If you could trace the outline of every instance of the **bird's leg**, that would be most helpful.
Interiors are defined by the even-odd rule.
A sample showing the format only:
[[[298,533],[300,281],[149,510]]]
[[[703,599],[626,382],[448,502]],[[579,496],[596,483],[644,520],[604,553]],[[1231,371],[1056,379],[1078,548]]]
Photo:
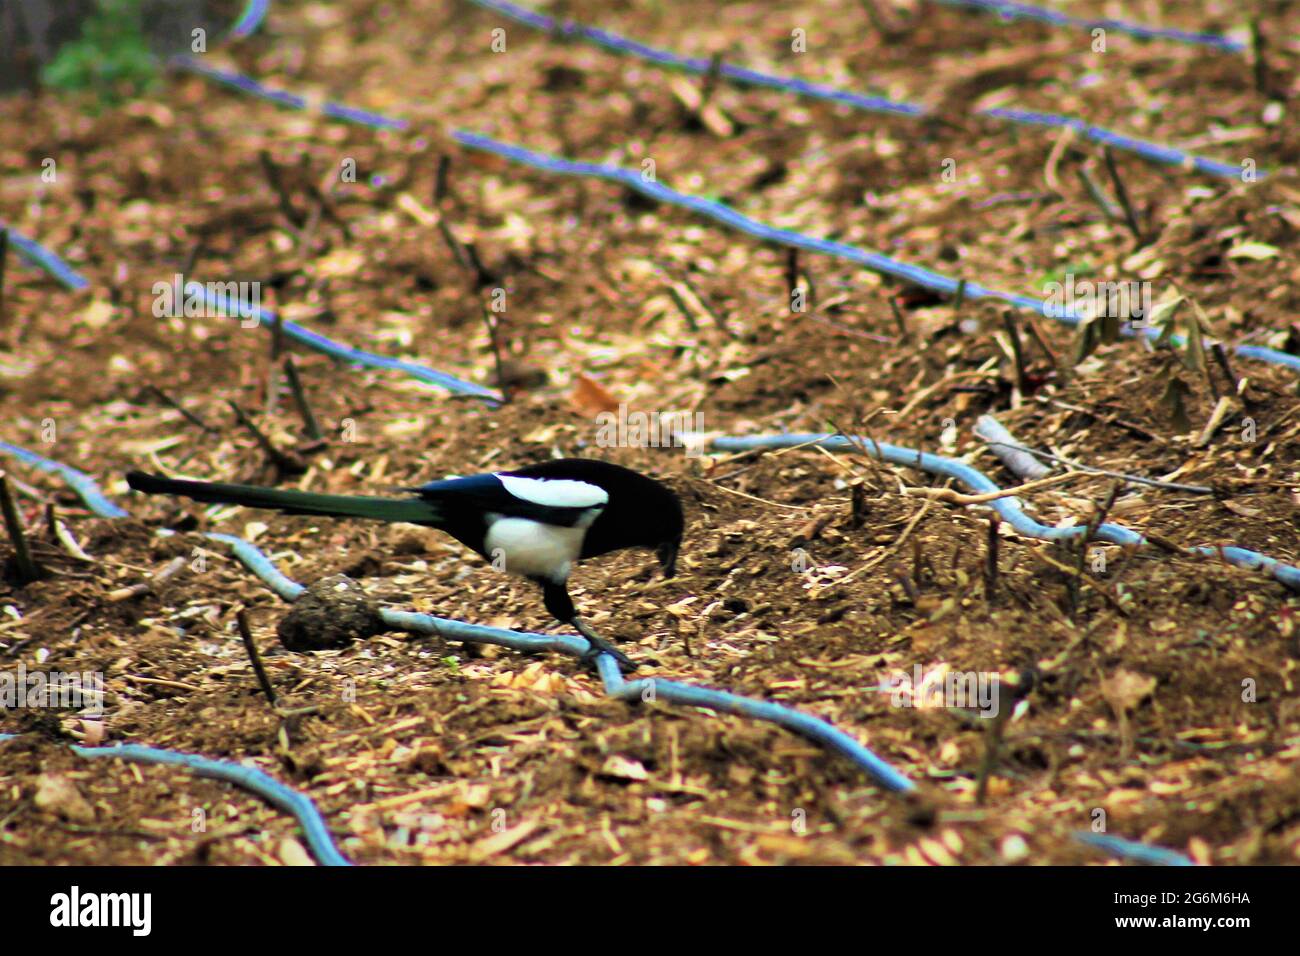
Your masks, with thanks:
[[[614,657],[624,671],[634,671],[638,666],[611,644],[598,636],[580,617],[564,582],[551,580],[544,578],[533,578],[543,589],[544,602],[547,609],[557,620],[571,624],[588,642],[591,648],[582,658],[592,663],[600,653],[608,653]]]
[[[600,653],[607,653],[614,657],[619,664],[621,669],[628,672],[635,671],[638,665],[611,644],[599,636],[578,616],[574,615],[570,622],[589,643],[590,648],[583,660],[594,660]]]

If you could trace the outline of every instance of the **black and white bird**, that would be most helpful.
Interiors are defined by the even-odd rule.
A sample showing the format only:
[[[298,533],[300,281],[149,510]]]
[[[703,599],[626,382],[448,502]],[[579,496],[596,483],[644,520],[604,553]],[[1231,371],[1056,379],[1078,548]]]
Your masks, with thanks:
[[[658,481],[624,467],[593,459],[558,459],[513,470],[442,480],[407,489],[408,497],[346,496],[228,483],[174,479],[133,471],[125,476],[131,488],[149,494],[179,495],[201,502],[243,505],[291,514],[365,518],[391,522],[407,522],[442,530],[492,563],[495,568],[528,578],[541,586],[546,608],[557,620],[575,627],[591,644],[591,657],[600,652],[612,653],[626,668],[636,665],[599,636],[580,618],[566,586],[575,562],[626,548],[641,547],[655,550],[665,577],[673,576],[684,529],[683,511],[677,495]]]

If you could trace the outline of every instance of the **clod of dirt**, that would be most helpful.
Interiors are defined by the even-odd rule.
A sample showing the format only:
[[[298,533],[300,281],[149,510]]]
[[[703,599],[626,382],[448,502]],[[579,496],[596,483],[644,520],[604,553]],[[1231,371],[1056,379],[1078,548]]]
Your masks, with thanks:
[[[355,581],[342,574],[323,577],[310,585],[277,626],[277,635],[285,648],[296,651],[324,650],[344,647],[356,640],[365,639],[388,629],[381,618],[378,607]]]
[[[70,821],[80,823],[92,823],[95,819],[95,810],[72,782],[65,776],[55,773],[43,773],[37,779],[37,788],[34,801],[37,808]]]

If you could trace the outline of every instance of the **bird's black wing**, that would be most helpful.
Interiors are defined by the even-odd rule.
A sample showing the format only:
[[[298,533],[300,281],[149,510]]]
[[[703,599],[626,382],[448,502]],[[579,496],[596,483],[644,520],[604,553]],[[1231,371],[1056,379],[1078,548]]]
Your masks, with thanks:
[[[438,505],[441,513],[449,517],[459,514],[466,517],[468,512],[499,514],[508,517],[524,518],[557,526],[571,527],[590,511],[591,506],[560,506],[536,502],[512,494],[495,474],[481,474],[431,482],[418,487],[406,489],[425,501]]]

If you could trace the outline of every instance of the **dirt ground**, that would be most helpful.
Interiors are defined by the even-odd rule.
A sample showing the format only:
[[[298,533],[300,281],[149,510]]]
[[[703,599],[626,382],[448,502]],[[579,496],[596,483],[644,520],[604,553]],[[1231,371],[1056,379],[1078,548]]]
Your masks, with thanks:
[[[178,73],[148,96],[98,113],[73,97],[0,100],[0,218],[64,256],[92,282],[78,294],[9,259],[0,332],[0,437],[91,473],[132,518],[96,519],[56,477],[6,461],[44,577],[22,587],[8,540],[0,544],[0,665],[104,673],[110,694],[102,722],[52,710],[0,711],[0,732],[32,732],[0,746],[0,863],[273,864],[303,859],[295,822],[241,790],[169,769],[76,759],[67,741],[138,742],[254,764],[313,797],[346,855],[359,863],[962,864],[1107,862],[1069,837],[1104,816],[1107,832],[1176,849],[1205,864],[1293,864],[1300,860],[1300,596],[1261,574],[1165,549],[1057,548],[1001,530],[990,576],[988,509],[903,494],[938,482],[920,473],[815,450],[689,457],[679,448],[597,447],[595,414],[612,401],[640,411],[698,411],[709,433],[845,430],[970,460],[1004,486],[1015,482],[970,430],[991,413],[1029,445],[1102,468],[1215,489],[1214,495],[1124,484],[1107,516],[1173,546],[1236,544],[1300,562],[1300,399],[1295,372],[1239,357],[1190,369],[1130,339],[1099,346],[1077,366],[1071,329],[1014,312],[1024,363],[1019,370],[1000,306],[919,296],[841,260],[801,255],[795,269],[814,306],[791,313],[787,252],[608,184],[548,175],[458,149],[440,131],[461,126],[541,150],[638,168],[648,157],[667,186],[724,200],[751,216],[1032,296],[1067,271],[1097,279],[1141,278],[1196,299],[1217,337],[1300,352],[1300,123],[1293,109],[1269,110],[1247,58],[1112,35],[1099,55],[1087,35],[930,6],[896,37],[884,38],[856,3],[737,5],[687,24],[677,4],[566,2],[567,15],[664,46],[938,106],[948,123],[877,116],[764,91],[701,82],[528,30],[460,1],[277,3],[259,35],[208,56],[278,86],[411,118],[410,132],[384,134],[267,104]],[[130,494],[121,476],[131,468],[350,493],[523,464],[558,455],[596,455],[658,475],[682,495],[689,521],[679,576],[661,583],[650,554],[627,552],[579,568],[573,591],[586,616],[647,665],[640,671],[784,703],[834,722],[919,784],[933,815],[882,791],[847,761],[775,726],[688,708],[611,702],[581,663],[392,632],[333,651],[290,653],[275,637],[284,604],[200,530],[245,535],[302,583],[343,572],[388,606],[527,630],[554,630],[534,586],[502,576],[434,530],[280,516]],[[154,318],[152,285],[180,271],[188,278],[262,281],[264,303],[332,338],[495,386],[498,363],[484,318],[494,287],[507,290],[498,336],[513,401],[496,409],[384,371],[350,369],[298,347],[291,350],[325,439],[312,441],[277,372],[273,335],[222,317]],[[1097,147],[965,115],[992,103],[1050,110],[1276,173],[1253,185],[1210,179],[1116,153],[1117,168],[1150,243],[1142,246],[1088,196],[1079,169],[1114,193]],[[914,668],[1036,674],[1035,686],[1010,722],[982,804],[975,799],[988,725],[951,709],[897,707],[878,687]],[[1045,524],[1088,523],[1112,494],[1112,478],[1091,476],[1024,494]],[[1229,3],[1092,3],[1077,6],[1187,28],[1228,30],[1240,16]],[[1300,7],[1267,15],[1274,96],[1300,93]],[[283,708],[310,710],[282,719],[260,694],[235,623],[244,608]],[[146,593],[121,596],[180,555],[184,569]],[[484,271],[465,268],[435,225],[435,210]],[[74,557],[49,528],[48,503],[91,560]],[[244,408],[287,463],[275,464],[228,402]],[[790,52],[793,28],[807,30],[809,53]],[[57,160],[57,183],[40,183],[43,159]],[[490,50],[495,26],[507,28],[507,51]],[[1200,441],[1222,396],[1227,415]]]

